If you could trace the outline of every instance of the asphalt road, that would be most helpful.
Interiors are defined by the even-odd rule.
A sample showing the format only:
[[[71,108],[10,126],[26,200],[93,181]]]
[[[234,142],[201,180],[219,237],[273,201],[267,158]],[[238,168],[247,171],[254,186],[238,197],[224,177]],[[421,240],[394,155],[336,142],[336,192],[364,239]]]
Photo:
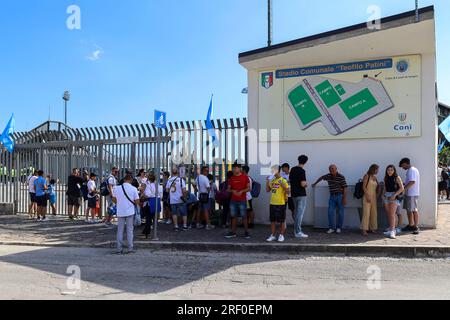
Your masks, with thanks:
[[[186,253],[163,251],[140,251],[132,255],[116,256],[108,249],[76,248],[51,248],[0,246],[0,299],[212,299],[216,300],[239,299],[450,299],[450,259],[441,260],[314,256],[264,255],[221,253]]]

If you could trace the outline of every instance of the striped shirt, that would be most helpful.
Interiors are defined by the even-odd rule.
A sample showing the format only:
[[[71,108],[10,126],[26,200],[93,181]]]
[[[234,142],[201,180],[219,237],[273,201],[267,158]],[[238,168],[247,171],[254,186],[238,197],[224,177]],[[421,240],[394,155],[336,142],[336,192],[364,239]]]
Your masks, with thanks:
[[[347,188],[348,187],[344,176],[338,173],[335,177],[334,175],[328,174],[322,177],[322,180],[327,181],[329,186],[330,193],[333,194],[343,193],[343,190]]]

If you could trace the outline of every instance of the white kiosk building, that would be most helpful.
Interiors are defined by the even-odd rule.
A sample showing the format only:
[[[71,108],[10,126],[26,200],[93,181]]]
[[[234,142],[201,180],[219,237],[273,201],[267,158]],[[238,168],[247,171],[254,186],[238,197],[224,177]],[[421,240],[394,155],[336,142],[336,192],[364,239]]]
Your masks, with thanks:
[[[421,192],[420,203],[421,225],[425,227],[435,227],[437,218],[437,107],[435,29],[434,10],[433,6],[419,9],[419,22],[414,11],[381,19],[380,29],[370,27],[365,23],[243,53],[239,57],[240,64],[248,70],[248,112],[249,130],[255,132],[268,131],[267,138],[260,134],[257,142],[249,138],[249,155],[252,177],[264,185],[267,173],[261,169],[286,162],[295,167],[299,155],[306,154],[310,160],[306,167],[309,185],[327,172],[330,164],[337,164],[340,173],[346,177],[348,184],[354,186],[364,175],[372,163],[380,166],[379,180],[383,181],[385,169],[389,164],[395,164],[402,177],[405,173],[397,166],[402,158],[408,157],[421,173]],[[328,191],[326,183],[314,190],[308,188],[308,207],[303,224],[326,228],[326,209],[328,202]],[[346,227],[359,227],[358,209],[361,205],[361,200],[353,199],[352,190],[348,197],[349,203],[346,212]],[[269,195],[264,193],[253,203],[259,222],[268,222],[269,212]],[[273,163],[265,163],[255,153],[270,154],[270,150],[276,150],[279,142],[279,149],[270,158]],[[379,217],[384,218],[384,209],[379,207]]]

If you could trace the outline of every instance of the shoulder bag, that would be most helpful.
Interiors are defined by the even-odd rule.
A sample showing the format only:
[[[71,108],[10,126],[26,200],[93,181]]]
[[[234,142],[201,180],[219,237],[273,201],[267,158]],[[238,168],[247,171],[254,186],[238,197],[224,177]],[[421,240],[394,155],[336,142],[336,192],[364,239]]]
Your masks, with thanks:
[[[126,192],[123,184],[121,185],[122,189],[125,196],[133,205],[135,210],[134,222],[134,226],[137,227],[141,225],[142,223],[142,221],[140,213],[134,201],[132,201],[129,197]]]

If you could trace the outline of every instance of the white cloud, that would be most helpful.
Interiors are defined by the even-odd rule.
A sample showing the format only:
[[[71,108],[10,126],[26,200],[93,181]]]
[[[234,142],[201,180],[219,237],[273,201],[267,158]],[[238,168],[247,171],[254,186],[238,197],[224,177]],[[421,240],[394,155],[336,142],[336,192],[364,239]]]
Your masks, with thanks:
[[[100,60],[104,53],[104,51],[100,46],[96,45],[95,46],[95,50],[90,53],[86,58],[86,59],[91,61],[95,61]]]

